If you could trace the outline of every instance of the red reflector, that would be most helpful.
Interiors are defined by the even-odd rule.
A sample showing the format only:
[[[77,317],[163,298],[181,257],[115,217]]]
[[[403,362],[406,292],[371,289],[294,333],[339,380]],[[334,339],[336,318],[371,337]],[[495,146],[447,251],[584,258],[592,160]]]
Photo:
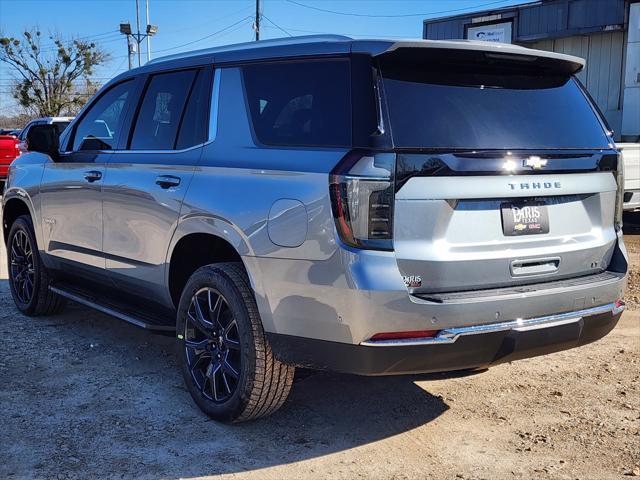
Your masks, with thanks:
[[[421,331],[415,331],[393,332],[378,333],[371,337],[370,341],[396,340],[399,339],[427,338],[435,337],[440,330],[423,330]]]

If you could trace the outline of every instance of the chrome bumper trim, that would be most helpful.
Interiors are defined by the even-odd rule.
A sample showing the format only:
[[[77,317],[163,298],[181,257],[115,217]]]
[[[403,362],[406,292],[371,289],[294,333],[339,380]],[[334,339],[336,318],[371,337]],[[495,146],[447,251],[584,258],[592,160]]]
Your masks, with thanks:
[[[363,342],[359,345],[377,347],[402,346],[411,346],[453,344],[460,336],[494,333],[508,330],[512,330],[520,332],[544,328],[550,328],[580,321],[582,318],[594,315],[609,313],[616,315],[624,311],[624,302],[615,302],[609,304],[582,310],[526,319],[520,319],[504,322],[446,329],[439,331],[435,337],[416,338],[373,341],[369,340]]]

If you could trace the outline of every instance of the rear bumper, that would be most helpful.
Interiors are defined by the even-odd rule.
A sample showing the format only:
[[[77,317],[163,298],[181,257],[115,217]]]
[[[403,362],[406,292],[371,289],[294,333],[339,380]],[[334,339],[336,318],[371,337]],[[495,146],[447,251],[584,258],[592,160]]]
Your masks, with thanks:
[[[615,327],[625,307],[615,304],[608,304],[602,306],[550,316],[443,330],[434,338],[372,342],[363,342],[357,345],[276,334],[268,334],[274,354],[282,361],[304,367],[329,370],[362,375],[385,375],[440,372],[480,368],[484,368],[506,362],[555,352],[587,344],[603,337]]]

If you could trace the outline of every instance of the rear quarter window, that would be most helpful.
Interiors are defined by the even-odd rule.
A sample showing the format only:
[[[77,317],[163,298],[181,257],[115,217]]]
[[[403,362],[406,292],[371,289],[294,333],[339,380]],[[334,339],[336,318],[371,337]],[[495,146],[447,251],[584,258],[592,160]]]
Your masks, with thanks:
[[[248,65],[242,68],[245,91],[254,132],[259,142],[266,145],[295,146],[347,147],[351,145],[351,131],[350,65],[348,59],[322,60],[268,63]]]

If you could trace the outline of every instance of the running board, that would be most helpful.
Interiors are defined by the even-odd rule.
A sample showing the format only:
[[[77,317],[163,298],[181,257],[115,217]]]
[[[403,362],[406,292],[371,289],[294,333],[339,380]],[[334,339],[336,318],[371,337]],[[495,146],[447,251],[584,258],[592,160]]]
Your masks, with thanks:
[[[91,295],[73,287],[65,285],[64,286],[52,285],[48,288],[53,292],[61,296],[100,312],[119,319],[144,329],[157,332],[175,332],[175,323],[169,318],[162,316],[153,316],[135,311],[123,311],[122,307],[118,306],[114,303],[110,302],[106,299],[98,299]]]

